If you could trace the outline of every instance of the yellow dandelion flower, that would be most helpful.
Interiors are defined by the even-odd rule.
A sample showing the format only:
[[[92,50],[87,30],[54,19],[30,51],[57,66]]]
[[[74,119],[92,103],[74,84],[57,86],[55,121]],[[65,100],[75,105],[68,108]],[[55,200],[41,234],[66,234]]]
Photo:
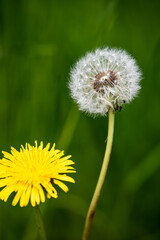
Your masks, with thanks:
[[[15,148],[11,147],[11,153],[3,151],[4,157],[0,161],[0,186],[2,189],[0,192],[0,198],[6,202],[8,198],[12,192],[16,192],[15,196],[12,202],[12,205],[15,206],[19,200],[21,208],[22,207],[26,206],[30,200],[31,204],[33,207],[40,204],[40,202],[45,202],[45,196],[44,192],[46,192],[48,198],[58,198],[57,192],[54,186],[57,185],[66,192],[68,191],[68,187],[61,181],[66,181],[74,183],[74,179],[66,175],[66,173],[71,173],[75,172],[74,168],[71,165],[75,163],[70,159],[71,155],[67,156],[64,156],[64,152],[59,150],[55,149],[55,143],[49,151],[50,146],[49,142],[43,149],[43,143],[42,141],[38,147],[37,145],[37,141],[35,141],[35,146],[31,146],[30,144],[26,143],[25,149],[22,145],[19,152]]]

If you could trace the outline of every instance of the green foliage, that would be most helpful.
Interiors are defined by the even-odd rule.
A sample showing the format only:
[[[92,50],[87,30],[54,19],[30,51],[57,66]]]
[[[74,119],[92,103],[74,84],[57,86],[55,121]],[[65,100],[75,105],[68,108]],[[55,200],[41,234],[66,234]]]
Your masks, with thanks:
[[[107,118],[94,119],[80,112],[71,99],[67,85],[69,77],[69,72],[71,67],[79,57],[83,56],[86,52],[102,46],[112,46],[126,49],[136,59],[143,73],[142,88],[138,98],[124,108],[120,113],[116,112],[116,124],[113,149],[107,178],[103,188],[94,222],[91,236],[92,240],[103,240],[107,239],[114,240],[160,240],[160,231],[159,227],[160,217],[160,194],[159,190],[160,178],[160,115],[159,110],[160,94],[160,76],[159,65],[160,59],[159,16],[160,4],[158,0],[149,1],[141,0],[130,1],[124,0],[97,0],[75,1],[71,0],[39,1],[22,1],[0,0],[0,130],[1,134],[0,141],[1,150],[9,150],[11,145],[18,149],[26,142],[33,144],[35,140],[56,143],[58,148],[64,149],[66,154],[72,154],[72,158],[76,163],[76,185],[70,184],[70,191],[66,194],[59,189],[59,198],[47,200],[45,204],[40,204],[49,239],[64,240],[77,240],[81,238],[85,216],[91,199],[101,166],[105,147],[105,141],[107,134]],[[33,209],[29,206],[25,208],[11,206],[11,197],[8,203],[0,202],[0,239],[8,240],[12,239],[33,240],[38,239]]]

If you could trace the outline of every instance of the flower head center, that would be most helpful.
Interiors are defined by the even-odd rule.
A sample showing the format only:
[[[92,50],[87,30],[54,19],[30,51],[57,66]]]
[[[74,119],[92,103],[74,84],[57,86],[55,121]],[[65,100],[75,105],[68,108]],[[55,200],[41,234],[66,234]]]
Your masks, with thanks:
[[[116,82],[115,79],[116,81],[117,77],[115,73],[116,72],[114,72],[110,70],[106,71],[108,72],[101,72],[96,75],[95,74],[95,79],[93,85],[93,87],[97,92],[104,93],[104,89],[102,88],[109,86],[113,87]]]

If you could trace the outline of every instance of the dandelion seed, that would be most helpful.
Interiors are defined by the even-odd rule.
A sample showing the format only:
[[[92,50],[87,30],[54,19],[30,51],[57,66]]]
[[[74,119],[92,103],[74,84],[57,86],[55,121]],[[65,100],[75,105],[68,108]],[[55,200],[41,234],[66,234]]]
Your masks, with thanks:
[[[59,150],[55,149],[55,143],[49,151],[50,145],[49,143],[44,149],[42,141],[38,147],[37,145],[37,141],[35,141],[35,147],[27,143],[24,149],[22,145],[20,151],[18,151],[12,147],[11,150],[11,154],[3,151],[4,157],[0,161],[0,187],[3,188],[0,193],[0,199],[7,201],[12,192],[17,192],[13,200],[12,205],[15,206],[19,201],[21,208],[25,206],[30,202],[33,207],[40,204],[40,202],[45,202],[45,191],[48,198],[57,198],[58,196],[54,185],[57,185],[66,192],[68,191],[68,187],[61,181],[66,181],[74,183],[74,179],[66,175],[68,173],[74,173],[75,171],[71,165],[75,163],[70,159],[71,155],[64,157],[64,152]]]
[[[139,84],[141,77],[141,73],[135,61],[129,54],[122,50],[105,48],[106,49],[98,49],[93,53],[89,53],[84,57],[79,60],[71,70],[69,86],[73,98],[78,104],[81,110],[87,112],[91,114],[106,115],[111,108],[114,111],[121,109],[124,103],[129,103],[137,94],[140,88]]]

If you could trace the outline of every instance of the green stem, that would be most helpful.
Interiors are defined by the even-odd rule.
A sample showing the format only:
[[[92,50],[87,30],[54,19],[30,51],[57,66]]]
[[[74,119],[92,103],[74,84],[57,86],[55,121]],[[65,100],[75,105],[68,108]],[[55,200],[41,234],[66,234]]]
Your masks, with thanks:
[[[39,205],[37,205],[33,208],[35,209],[37,224],[40,236],[42,240],[47,240],[45,231],[43,222],[40,210]]]
[[[92,200],[88,211],[85,223],[83,235],[83,240],[88,240],[90,232],[92,222],[95,212],[96,208],[101,192],[102,188],[105,178],[107,171],[110,158],[111,151],[112,147],[113,140],[114,126],[114,113],[111,109],[109,112],[108,135],[106,149],[102,166],[101,170],[97,184]]]

